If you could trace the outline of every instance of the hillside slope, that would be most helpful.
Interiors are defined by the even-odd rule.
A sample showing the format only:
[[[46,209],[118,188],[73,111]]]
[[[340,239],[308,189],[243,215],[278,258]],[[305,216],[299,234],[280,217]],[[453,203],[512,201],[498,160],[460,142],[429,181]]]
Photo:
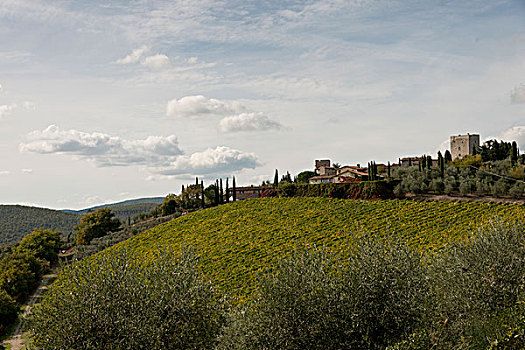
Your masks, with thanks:
[[[376,201],[341,200],[318,198],[267,198],[238,202],[196,212],[179,218],[140,234],[109,249],[119,249],[126,243],[135,251],[146,256],[153,251],[168,244],[177,249],[182,243],[198,247],[204,272],[219,285],[222,291],[241,298],[249,297],[255,288],[257,275],[269,267],[274,266],[278,258],[286,254],[297,244],[310,243],[323,246],[336,251],[347,252],[355,236],[366,232],[377,235],[396,235],[404,238],[409,244],[425,250],[442,247],[446,242],[463,238],[470,234],[475,234],[480,225],[489,225],[491,220],[514,221],[524,217],[525,207],[520,205],[506,205],[491,203],[422,202],[398,200]]]
[[[0,205],[0,246],[8,244],[17,244],[27,234],[31,233],[36,228],[52,229],[63,233],[63,237],[67,237],[68,234],[73,231],[75,225],[79,223],[84,211],[74,212],[66,212],[62,210],[56,210],[18,205]],[[123,224],[127,223],[128,217],[132,219],[136,215],[140,213],[146,213],[159,204],[153,203],[134,203],[136,204],[110,205],[109,207],[121,221]]]
[[[79,222],[81,216],[77,214],[67,213],[61,211],[43,208],[23,206],[19,205],[0,205],[0,245],[11,244],[18,243],[25,235],[30,233],[37,228],[52,229],[62,232],[66,237],[69,232],[73,231],[74,226]]]
[[[144,198],[132,199],[110,204],[104,204],[84,209],[78,210],[63,209],[62,211],[65,212],[79,214],[83,214],[102,208],[109,208],[113,209],[117,207],[122,208],[142,205],[146,205],[152,207],[163,202],[164,197],[150,197]],[[116,210],[113,211],[116,213]]]

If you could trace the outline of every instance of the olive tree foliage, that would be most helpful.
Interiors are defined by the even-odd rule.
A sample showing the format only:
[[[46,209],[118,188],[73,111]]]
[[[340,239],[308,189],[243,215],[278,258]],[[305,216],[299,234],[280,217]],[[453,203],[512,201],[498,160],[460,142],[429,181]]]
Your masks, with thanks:
[[[118,218],[115,218],[115,214],[108,208],[102,208],[89,213],[84,214],[81,219],[79,224],[75,226],[75,235],[77,244],[82,245],[88,244],[94,238],[102,237],[110,232],[116,231],[120,228],[121,224]]]
[[[281,262],[276,270],[261,278],[258,298],[252,304],[233,315],[229,325],[220,339],[220,348],[225,349],[383,349],[390,343],[394,343],[413,332],[424,321],[429,287],[424,277],[425,269],[422,263],[422,255],[400,242],[365,238],[358,243],[356,251],[349,260],[343,261],[323,249],[309,248],[299,249]]]
[[[224,321],[222,305],[212,285],[204,279],[197,266],[199,258],[193,249],[183,247],[180,255],[174,253],[169,247],[156,253],[147,263],[130,253],[130,249],[125,246],[118,251],[112,250],[79,264],[66,267],[57,283],[53,284],[40,305],[34,308],[31,323],[35,347],[42,349],[211,349]]]
[[[431,331],[435,340],[434,347],[438,349],[462,348],[467,349],[487,349],[490,340],[496,338],[501,328],[499,320],[506,311],[515,307],[519,302],[523,302],[525,282],[525,242],[524,227],[516,226],[507,226],[497,223],[492,226],[484,229],[478,234],[466,241],[452,244],[441,253],[433,263],[429,274],[433,283],[433,299],[436,300]],[[520,330],[525,331],[525,323]]]

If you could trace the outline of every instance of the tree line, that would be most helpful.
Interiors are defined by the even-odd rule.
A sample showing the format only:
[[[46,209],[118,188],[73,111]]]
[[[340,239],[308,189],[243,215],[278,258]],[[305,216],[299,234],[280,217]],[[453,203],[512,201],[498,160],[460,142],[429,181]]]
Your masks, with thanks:
[[[399,181],[394,191],[397,196],[402,197],[407,193],[422,194],[428,193],[443,194],[477,195],[488,196],[521,198],[525,197],[525,155],[520,155],[516,142],[499,142],[495,140],[489,140],[476,150],[473,155],[467,155],[460,159],[452,160],[448,150],[444,157],[438,152],[438,168],[432,168],[429,164],[424,162],[426,155],[422,157],[418,167],[410,166],[406,168],[398,167],[393,171],[392,179]]]
[[[17,317],[20,307],[34,291],[40,282],[41,276],[47,272],[52,264],[57,261],[57,256],[61,243],[60,232],[47,229],[37,229],[27,235],[16,245],[5,248],[3,254],[0,259],[0,336],[4,334],[15,321]]]

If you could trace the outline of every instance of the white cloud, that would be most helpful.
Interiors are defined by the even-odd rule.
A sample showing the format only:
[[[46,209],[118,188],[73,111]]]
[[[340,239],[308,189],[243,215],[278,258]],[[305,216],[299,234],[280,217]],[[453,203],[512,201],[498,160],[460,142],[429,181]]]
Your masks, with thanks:
[[[128,140],[118,137],[96,132],[88,133],[75,130],[62,130],[54,124],[41,131],[33,131],[27,135],[28,142],[20,144],[20,151],[44,154],[70,154],[93,162],[98,166],[123,166],[138,165],[145,166],[151,173],[163,176],[184,175],[197,175],[238,171],[244,169],[252,169],[260,165],[255,154],[248,153],[222,146],[213,149],[209,148],[204,151],[186,155],[179,149],[177,138],[172,135],[166,137],[158,136],[151,136],[141,140]]]
[[[525,83],[523,83],[517,86],[512,90],[510,95],[512,104],[513,103],[525,103]]]
[[[119,64],[134,64],[139,63],[142,65],[152,69],[161,69],[166,68],[171,66],[170,60],[168,56],[164,54],[158,54],[147,56],[144,55],[150,50],[147,46],[143,46],[139,48],[132,51],[132,53],[123,58],[117,60],[116,62]]]
[[[0,119],[1,119],[6,116],[12,111],[16,108],[17,108],[17,106],[16,104],[13,104],[9,105],[0,105]]]
[[[143,46],[139,48],[132,51],[132,53],[121,59],[118,59],[116,62],[120,64],[124,64],[137,63],[141,60],[144,54],[149,50],[147,46]]]
[[[201,95],[194,96],[187,96],[169,101],[167,105],[167,116],[190,116],[207,115],[211,114],[216,115],[229,115],[242,113],[246,111],[246,108],[239,103],[234,101],[223,101],[215,99],[209,99]]]
[[[28,110],[34,110],[36,109],[36,105],[33,102],[29,101],[25,101],[23,104],[24,108]]]
[[[24,174],[31,174],[33,171],[33,169],[25,168],[20,170],[22,171],[21,172]]]
[[[117,166],[138,165],[159,166],[168,164],[177,156],[182,154],[176,137],[172,135],[166,137],[158,136],[151,136],[141,140],[128,140],[118,137],[96,132],[88,133],[75,130],[60,130],[56,125],[52,125],[42,131],[33,131],[27,135],[28,142],[20,144],[20,151],[44,154],[72,154],[92,161],[99,166]]]
[[[220,128],[222,132],[256,131],[279,130],[284,127],[278,122],[271,119],[267,116],[262,113],[240,113],[242,114],[227,117],[223,118],[220,122]]]
[[[187,59],[187,62],[191,64],[193,64],[197,63],[198,59],[198,57],[194,56],[196,57],[191,57]]]
[[[162,175],[183,175],[187,174],[196,175],[203,175],[215,173],[221,174],[228,173],[245,169],[253,169],[260,165],[256,155],[253,153],[247,153],[224,146],[220,146],[213,149],[209,148],[202,152],[196,152],[189,156],[180,156],[169,166],[157,172]]]
[[[0,83],[0,92],[3,92],[3,87]]]
[[[145,57],[141,62],[141,64],[150,68],[156,69],[160,69],[169,67],[171,64],[169,59],[167,55],[161,54],[155,54],[157,55],[149,56]]]
[[[500,139],[508,142],[512,141],[516,141],[519,147],[521,145],[524,149],[525,147],[525,126],[514,126],[500,133],[499,137]]]
[[[5,171],[0,171],[0,176],[5,176],[11,174],[9,173],[11,172],[7,171],[3,170]]]

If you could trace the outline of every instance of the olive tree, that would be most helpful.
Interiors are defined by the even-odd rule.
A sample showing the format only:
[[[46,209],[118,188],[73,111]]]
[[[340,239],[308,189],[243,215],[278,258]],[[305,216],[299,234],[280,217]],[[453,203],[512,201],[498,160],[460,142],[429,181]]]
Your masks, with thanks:
[[[130,249],[124,246],[118,251],[114,249],[66,268],[57,283],[53,284],[43,301],[33,312],[32,326],[35,346],[43,349],[211,349],[224,320],[222,305],[212,285],[204,279],[198,268],[198,255],[190,248],[183,248],[180,255],[176,254],[169,248],[156,252],[150,259],[142,260],[131,253]]]

